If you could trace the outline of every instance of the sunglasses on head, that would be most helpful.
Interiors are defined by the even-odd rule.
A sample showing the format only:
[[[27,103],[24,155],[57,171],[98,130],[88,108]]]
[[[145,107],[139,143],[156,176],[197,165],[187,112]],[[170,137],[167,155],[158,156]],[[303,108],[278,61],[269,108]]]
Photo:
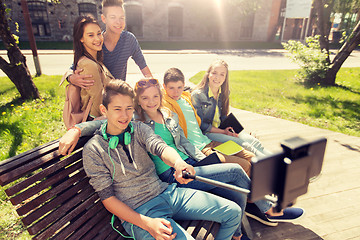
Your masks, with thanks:
[[[159,83],[157,79],[156,79],[150,78],[152,79],[146,79],[138,81],[136,84],[137,87],[142,88],[146,87],[155,86],[159,85]]]

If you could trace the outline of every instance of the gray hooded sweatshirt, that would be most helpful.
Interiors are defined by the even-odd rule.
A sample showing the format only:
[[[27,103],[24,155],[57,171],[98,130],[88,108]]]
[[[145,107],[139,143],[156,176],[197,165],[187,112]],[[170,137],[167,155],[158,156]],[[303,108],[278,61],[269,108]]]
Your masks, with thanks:
[[[154,163],[150,158],[147,152],[149,152],[160,157],[162,153],[167,146],[160,136],[156,135],[150,127],[140,122],[132,122],[135,131],[131,134],[131,142],[127,147],[132,158],[132,163],[120,143],[114,150],[109,148],[108,140],[105,140],[100,130],[97,130],[94,137],[90,139],[83,149],[83,163],[86,174],[90,179],[90,183],[99,196],[101,200],[114,196],[133,209],[135,209],[160,194],[167,188],[168,184],[160,180],[157,176]]]

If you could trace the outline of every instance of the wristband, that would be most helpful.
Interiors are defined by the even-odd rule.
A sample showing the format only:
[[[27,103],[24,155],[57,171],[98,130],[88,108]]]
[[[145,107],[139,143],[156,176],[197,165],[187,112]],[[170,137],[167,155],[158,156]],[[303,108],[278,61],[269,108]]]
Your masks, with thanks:
[[[67,82],[71,84],[70,77],[72,74],[68,75],[66,78]]]

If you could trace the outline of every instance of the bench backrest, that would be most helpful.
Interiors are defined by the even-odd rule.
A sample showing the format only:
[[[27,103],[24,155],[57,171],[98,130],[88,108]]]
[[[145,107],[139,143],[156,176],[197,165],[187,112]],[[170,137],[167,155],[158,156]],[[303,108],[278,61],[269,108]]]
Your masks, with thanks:
[[[89,180],[85,173],[82,163],[82,148],[89,138],[81,138],[74,153],[70,156],[62,157],[58,152],[59,140],[53,141],[1,162],[0,163],[0,186],[7,186],[5,191],[16,210],[33,239],[124,239],[113,230],[110,224],[111,214],[105,209],[98,196],[88,182]],[[219,227],[217,223],[202,221],[184,221],[179,223],[196,239],[213,239]],[[118,220],[115,228],[126,234]]]

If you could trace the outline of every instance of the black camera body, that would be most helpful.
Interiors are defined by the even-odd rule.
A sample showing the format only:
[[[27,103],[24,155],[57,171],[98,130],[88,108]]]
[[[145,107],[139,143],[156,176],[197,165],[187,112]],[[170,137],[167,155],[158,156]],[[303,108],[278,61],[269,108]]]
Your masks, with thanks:
[[[284,150],[267,156],[256,158],[258,157],[253,158],[252,162],[251,179],[252,177],[251,188],[251,192],[249,198],[252,202],[264,198],[266,195],[273,194],[277,196],[276,205],[276,210],[280,211],[293,203],[297,197],[307,193],[309,183],[311,179],[319,175],[321,172],[324,156],[327,140],[326,138],[320,138],[315,140],[309,141],[299,137],[289,138],[280,143],[283,149]]]

